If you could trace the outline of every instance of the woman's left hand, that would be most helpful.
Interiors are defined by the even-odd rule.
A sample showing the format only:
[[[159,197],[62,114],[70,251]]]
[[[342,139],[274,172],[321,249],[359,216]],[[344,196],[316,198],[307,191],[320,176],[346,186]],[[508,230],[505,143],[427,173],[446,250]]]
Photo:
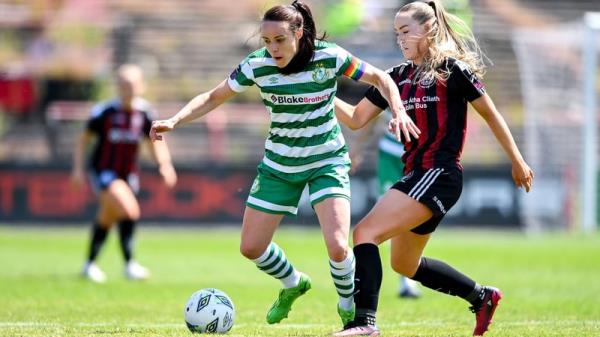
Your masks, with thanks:
[[[533,186],[534,173],[530,167],[522,160],[520,160],[512,163],[512,177],[517,187],[523,187],[528,193]]]

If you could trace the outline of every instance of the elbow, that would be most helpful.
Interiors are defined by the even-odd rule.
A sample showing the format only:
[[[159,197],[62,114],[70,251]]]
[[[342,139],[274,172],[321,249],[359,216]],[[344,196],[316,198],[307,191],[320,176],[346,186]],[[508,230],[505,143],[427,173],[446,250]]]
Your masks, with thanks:
[[[366,125],[367,121],[357,120],[352,120],[348,123],[347,127],[352,130],[355,131],[359,129],[360,129]]]
[[[355,131],[361,128],[363,125],[358,124],[360,123],[353,123],[355,122],[348,124],[347,127],[351,130]]]

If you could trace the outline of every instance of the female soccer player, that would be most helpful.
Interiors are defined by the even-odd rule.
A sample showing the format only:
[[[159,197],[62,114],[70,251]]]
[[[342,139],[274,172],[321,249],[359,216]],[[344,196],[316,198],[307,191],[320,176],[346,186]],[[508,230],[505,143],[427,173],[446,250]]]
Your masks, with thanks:
[[[402,177],[404,165],[401,159],[402,154],[405,152],[403,145],[389,129],[379,135],[378,144],[378,154],[376,170],[378,181],[378,187],[379,197],[383,196],[388,189],[393,185]],[[357,169],[363,160],[364,145],[372,135],[376,134],[376,127],[380,127],[379,122],[387,126],[393,117],[389,109],[385,109],[382,117],[376,121],[369,122],[363,129],[359,136],[355,138],[353,144],[349,144],[349,151],[352,163],[351,173]],[[401,275],[399,285],[398,296],[401,298],[415,299],[421,297],[421,291],[414,280]],[[344,114],[338,108],[335,114]],[[342,121],[345,116],[341,116]]]
[[[363,62],[336,45],[317,38],[315,25],[309,6],[295,0],[291,5],[280,5],[270,8],[262,18],[260,34],[265,47],[252,53],[238,65],[228,78],[213,89],[194,98],[171,119],[152,122],[151,138],[161,140],[159,133],[170,131],[181,124],[203,116],[236,94],[256,84],[260,91],[262,100],[270,114],[271,124],[268,137],[265,143],[265,155],[258,167],[258,174],[251,188],[243,218],[240,248],[241,254],[254,262],[260,270],[281,281],[283,286],[277,299],[268,312],[266,319],[269,324],[277,323],[286,318],[294,301],[312,287],[309,277],[295,269],[279,246],[272,242],[274,232],[285,214],[296,214],[298,202],[304,187],[308,185],[311,203],[319,219],[328,253],[331,274],[339,296],[338,313],[345,324],[354,317],[353,299],[354,257],[348,246],[350,219],[349,158],[345,142],[334,114],[334,98],[336,94],[336,78],[342,75],[369,83],[378,88],[394,114],[402,132],[416,136],[418,130],[402,108],[397,88],[386,73]]]
[[[78,186],[82,186],[84,179],[84,154],[93,137],[97,140],[90,160],[92,185],[99,198],[99,207],[93,227],[88,258],[82,272],[83,276],[95,282],[105,282],[107,276],[95,263],[96,257],[104,243],[109,230],[115,222],[119,223],[120,242],[125,262],[125,277],[134,280],[146,279],[149,275],[148,270],[133,259],[133,240],[135,225],[140,216],[140,209],[136,196],[139,187],[136,163],[139,143],[144,138],[149,146],[150,152],[159,165],[159,171],[166,185],[171,187],[175,185],[177,178],[166,143],[152,143],[148,137],[153,113],[148,103],[140,97],[144,88],[143,72],[137,65],[122,65],[117,71],[118,98],[101,103],[94,107],[86,128],[76,144],[73,158],[72,181]]]
[[[406,110],[421,132],[419,139],[413,142],[403,139],[406,152],[403,156],[405,166],[404,175],[377,203],[368,215],[353,230],[354,252],[356,259],[356,315],[354,320],[333,336],[379,336],[379,329],[374,325],[382,276],[382,270],[378,245],[391,238],[391,264],[395,271],[422,283],[426,287],[448,294],[458,296],[469,302],[477,318],[473,335],[481,335],[487,330],[502,294],[498,289],[480,285],[465,275],[441,261],[421,256],[423,250],[431,235],[445,215],[458,199],[462,189],[462,169],[460,157],[465,138],[467,102],[471,104],[485,120],[512,162],[512,176],[516,185],[530,191],[534,174],[522,157],[504,120],[485,91],[480,79],[483,71],[483,60],[472,34],[459,36],[449,23],[457,19],[444,10],[438,0],[427,2],[413,2],[402,7],[396,15],[394,24],[400,49],[408,61],[390,70],[390,75],[398,87]],[[352,128],[358,129],[388,106],[376,88],[371,88],[355,108],[337,99],[338,117]]]

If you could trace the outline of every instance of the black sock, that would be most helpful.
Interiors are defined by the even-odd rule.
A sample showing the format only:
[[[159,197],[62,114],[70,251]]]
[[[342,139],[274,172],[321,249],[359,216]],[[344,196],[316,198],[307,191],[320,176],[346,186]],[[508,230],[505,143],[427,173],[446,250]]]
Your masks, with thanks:
[[[135,221],[128,219],[126,219],[119,222],[120,243],[123,255],[125,261],[128,262],[132,259],[133,255],[133,237],[135,226]]]
[[[422,257],[417,271],[412,279],[419,282],[428,288],[451,295],[460,297],[471,303],[475,303],[482,288],[481,286],[467,276],[445,263],[441,261],[430,258]]]
[[[378,305],[378,298],[382,280],[382,268],[378,247],[374,244],[367,243],[358,245],[353,248],[356,261],[355,282],[355,292],[354,299],[356,306],[356,312],[354,322],[359,325],[375,325],[375,317]]]
[[[89,249],[88,260],[89,262],[93,262],[97,257],[106,239],[108,232],[108,230],[102,227],[99,223],[95,222],[92,228],[92,232],[90,245]]]

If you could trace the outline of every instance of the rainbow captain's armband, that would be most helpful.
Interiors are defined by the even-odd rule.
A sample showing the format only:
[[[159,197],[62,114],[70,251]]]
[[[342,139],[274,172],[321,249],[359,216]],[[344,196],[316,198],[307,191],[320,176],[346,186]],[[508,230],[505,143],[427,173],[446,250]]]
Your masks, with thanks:
[[[359,59],[353,56],[352,57],[351,61],[348,67],[343,74],[343,75],[348,77],[351,78],[356,81],[360,79],[364,73],[366,65],[366,63]]]

